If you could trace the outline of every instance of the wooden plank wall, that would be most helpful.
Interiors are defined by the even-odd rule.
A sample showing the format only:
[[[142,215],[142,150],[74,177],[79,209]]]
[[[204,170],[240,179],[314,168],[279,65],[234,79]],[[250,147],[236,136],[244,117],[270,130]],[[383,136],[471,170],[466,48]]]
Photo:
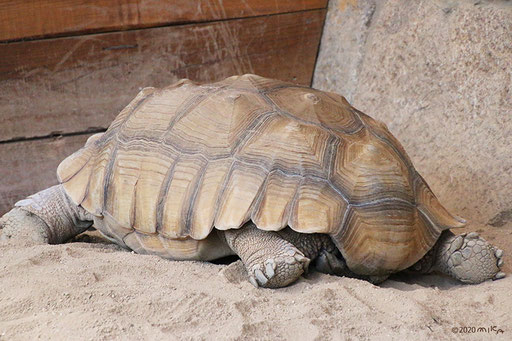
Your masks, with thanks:
[[[162,87],[172,83],[181,78],[189,78],[196,81],[214,81],[236,74],[250,73],[310,85],[324,21],[327,0],[278,1],[258,0],[237,1],[233,0],[127,0],[122,2],[105,0],[84,1],[78,0],[0,0],[0,160],[0,215],[8,211],[17,200],[57,183],[55,171],[61,160],[79,148],[92,133],[105,130],[116,115],[144,86]]]

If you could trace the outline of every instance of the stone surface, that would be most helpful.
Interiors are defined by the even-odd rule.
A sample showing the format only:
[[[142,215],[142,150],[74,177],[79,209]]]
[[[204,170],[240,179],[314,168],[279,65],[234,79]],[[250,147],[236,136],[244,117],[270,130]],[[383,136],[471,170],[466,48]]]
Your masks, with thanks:
[[[386,123],[392,132],[403,144],[419,172],[423,175],[443,204],[453,213],[468,219],[472,230],[487,224],[512,227],[512,216],[508,213],[512,208],[512,1],[476,1],[420,0],[416,1],[394,0],[381,1],[331,0],[313,84],[316,88],[341,93],[357,108]]]

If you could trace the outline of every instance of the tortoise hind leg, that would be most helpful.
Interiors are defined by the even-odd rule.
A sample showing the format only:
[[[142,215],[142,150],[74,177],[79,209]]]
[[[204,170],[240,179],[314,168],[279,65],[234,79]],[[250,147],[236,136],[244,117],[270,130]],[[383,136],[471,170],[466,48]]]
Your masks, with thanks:
[[[93,217],[82,208],[71,202],[61,185],[56,185],[35,194],[23,200],[19,201],[13,209],[0,218],[0,229],[1,233],[0,238],[4,240],[12,239],[32,241],[38,243],[47,243],[54,244],[61,243],[75,236],[84,231],[93,224]]]
[[[357,274],[350,270],[346,264],[346,263],[339,251],[337,249],[334,251],[322,250],[319,255],[315,261],[315,269],[320,272],[328,274],[335,275],[342,277],[354,278],[367,281],[373,284],[379,284],[385,281],[390,275],[363,275]]]
[[[465,233],[457,236],[449,231],[444,231],[432,249],[423,258],[409,269],[415,272],[426,273],[433,271],[438,271],[449,275],[462,282],[474,284],[480,283],[488,279],[500,279],[506,275],[500,270],[503,263],[503,251],[498,249],[489,243],[474,232],[467,234]]]
[[[310,260],[299,250],[291,243],[282,238],[275,232],[258,230],[254,224],[250,223],[239,229],[223,231],[223,235],[230,248],[240,257],[246,268],[249,275],[250,282],[256,287],[277,288],[286,286],[295,281],[307,270]]]
[[[305,256],[314,261],[314,266],[317,271],[327,274],[365,280],[373,284],[379,284],[388,278],[388,275],[378,276],[360,275],[353,272],[347,266],[345,261],[329,235],[316,233],[312,234],[299,233],[287,228],[277,232],[281,237],[295,245]]]

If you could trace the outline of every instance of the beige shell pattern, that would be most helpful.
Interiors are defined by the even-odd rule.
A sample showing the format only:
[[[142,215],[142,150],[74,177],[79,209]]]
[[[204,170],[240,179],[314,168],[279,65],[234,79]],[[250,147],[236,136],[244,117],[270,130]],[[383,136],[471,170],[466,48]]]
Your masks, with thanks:
[[[378,274],[399,271],[415,263],[432,247],[444,229],[464,226],[464,221],[447,212],[415,169],[402,147],[384,125],[352,107],[342,96],[252,75],[232,76],[217,83],[199,85],[186,79],[163,89],[145,88],[117,117],[105,133],[92,136],[84,147],[63,161],[57,171],[59,180],[73,201],[106,222],[102,232],[132,249],[178,259],[194,259],[213,228],[220,230],[239,228],[251,219],[260,230],[274,231],[289,227],[301,233],[323,233],[331,235],[352,270],[362,274]]]

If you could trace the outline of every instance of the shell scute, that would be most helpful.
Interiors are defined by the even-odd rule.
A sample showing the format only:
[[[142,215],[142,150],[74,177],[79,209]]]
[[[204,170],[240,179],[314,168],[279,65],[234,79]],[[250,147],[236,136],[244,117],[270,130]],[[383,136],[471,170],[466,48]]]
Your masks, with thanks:
[[[303,87],[283,87],[264,94],[270,98],[275,105],[283,111],[304,122],[317,125],[346,134],[353,134],[363,127],[363,125],[359,118],[354,113],[351,106],[342,96],[334,94]]]
[[[305,178],[302,182],[297,191],[288,225],[295,231],[306,233],[323,233],[332,234],[339,230],[348,204],[334,189],[327,181],[323,180],[309,178]]]
[[[275,115],[266,119],[266,123],[260,127],[259,131],[252,136],[239,150],[236,156],[247,163],[262,164],[267,170],[280,169],[290,174],[326,176],[328,168],[325,162],[325,157],[328,150],[328,142],[330,135],[319,127],[303,124],[287,117],[283,117],[278,115]]]
[[[441,230],[432,225],[417,211],[413,205],[399,201],[389,201],[381,203],[350,207],[344,228],[337,233],[333,235],[333,239],[347,262],[350,269],[357,273],[365,275],[385,275],[402,270],[412,265],[422,257],[432,246],[439,236]]]
[[[168,176],[170,177],[169,183],[164,195],[162,195],[161,214],[156,217],[159,224],[158,230],[164,237],[177,239],[189,236],[190,227],[188,217],[190,207],[193,203],[195,191],[208,161],[202,158],[188,157],[190,158],[181,158],[177,160]]]
[[[219,197],[219,205],[214,224],[217,229],[223,230],[237,228],[241,227],[244,223],[248,221],[252,213],[252,210],[258,202],[259,195],[268,173],[265,169],[256,166],[244,164],[235,164],[230,173],[229,178],[226,184],[221,197]]]
[[[402,160],[387,144],[382,142],[367,130],[363,129],[358,134],[343,137],[337,149],[331,179],[334,184],[347,196],[350,203],[357,204],[389,198],[398,198],[410,202],[414,202],[414,195],[412,186],[410,182],[410,175],[408,167]]]
[[[219,90],[206,97],[201,98],[201,102],[189,107],[188,112],[184,113],[165,134],[164,141],[179,150],[188,153],[200,153],[210,158],[227,157],[231,155],[238,144],[247,133],[251,125],[259,117],[271,111],[271,107],[256,94],[230,90]]]
[[[259,205],[253,212],[251,219],[261,230],[274,231],[280,230],[288,225],[292,205],[298,188],[302,178],[301,176],[289,176],[277,169],[269,174],[266,185],[264,186]]]

